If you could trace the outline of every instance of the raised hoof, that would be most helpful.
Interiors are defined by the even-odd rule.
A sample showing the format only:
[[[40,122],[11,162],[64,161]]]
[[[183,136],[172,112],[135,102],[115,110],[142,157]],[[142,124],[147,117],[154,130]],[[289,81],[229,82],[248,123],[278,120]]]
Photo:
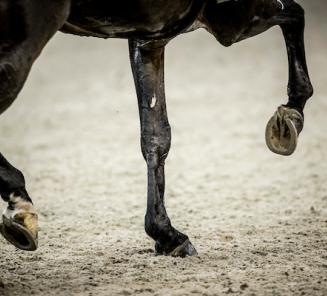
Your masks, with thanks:
[[[38,218],[33,206],[31,203],[21,200],[12,205],[7,207],[2,216],[3,220],[3,224],[0,224],[0,231],[3,236],[12,244],[18,248],[22,250],[29,251],[33,251],[37,249],[38,245]]]
[[[265,137],[268,148],[273,152],[281,155],[288,156],[292,154],[296,149],[297,145],[298,137],[303,128],[304,120],[302,115],[297,110],[284,106],[280,106],[272,117],[267,124]]]

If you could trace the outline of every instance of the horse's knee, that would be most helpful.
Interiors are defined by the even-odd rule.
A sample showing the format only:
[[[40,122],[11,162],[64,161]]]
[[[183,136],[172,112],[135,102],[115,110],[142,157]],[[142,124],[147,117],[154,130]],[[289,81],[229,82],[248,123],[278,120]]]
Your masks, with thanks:
[[[168,154],[170,148],[171,140],[171,129],[169,123],[156,123],[154,124],[145,124],[144,129],[141,136],[141,146],[143,155],[147,163],[149,169],[154,169],[158,168],[161,163],[165,160]]]
[[[0,60],[0,114],[4,112],[11,104],[13,100],[13,94],[12,96],[14,86],[15,84],[15,78],[16,72],[11,64],[4,62],[2,64]]]
[[[7,57],[9,58],[0,59],[0,114],[4,112],[13,102],[22,88],[28,74],[30,67],[26,65],[20,65],[13,60],[13,58]]]
[[[0,2],[0,17],[1,21],[0,32],[0,114],[6,110],[13,102],[22,88],[32,65],[49,39],[62,25],[68,16],[70,0],[47,1],[47,4],[36,1],[13,1],[5,0]]]
[[[25,41],[21,42],[10,40],[11,44],[0,41],[0,51],[3,50],[3,52],[0,56],[0,114],[4,112],[13,102],[22,88],[30,70],[32,63],[31,56],[27,47],[23,45]]]

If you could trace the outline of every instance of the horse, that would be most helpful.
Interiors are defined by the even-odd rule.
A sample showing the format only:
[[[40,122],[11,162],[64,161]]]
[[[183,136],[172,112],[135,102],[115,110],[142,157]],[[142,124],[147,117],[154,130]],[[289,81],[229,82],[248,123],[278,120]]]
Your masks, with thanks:
[[[164,79],[164,60],[165,46],[178,35],[203,28],[213,35],[220,44],[227,47],[235,43],[262,33],[274,26],[280,27],[285,40],[289,63],[288,101],[279,107],[267,124],[265,137],[268,148],[273,152],[282,155],[290,155],[296,150],[298,137],[303,128],[304,120],[304,108],[307,100],[314,94],[307,69],[304,41],[305,14],[303,8],[293,0],[103,0],[0,0],[0,113],[4,112],[13,102],[22,88],[27,78],[31,67],[47,43],[57,31],[71,34],[101,38],[120,38],[127,39],[129,43],[130,60],[136,89],[141,126],[141,150],[147,165],[147,206],[145,218],[145,231],[154,240],[156,254],[182,257],[196,255],[197,252],[187,235],[173,227],[164,205],[165,177],[164,169],[171,142],[171,132],[166,109]],[[17,169],[0,153],[0,195],[8,205],[3,214],[0,231],[4,237],[17,248],[28,251],[36,250],[38,246],[38,217],[31,198],[26,190],[24,177],[21,171]]]

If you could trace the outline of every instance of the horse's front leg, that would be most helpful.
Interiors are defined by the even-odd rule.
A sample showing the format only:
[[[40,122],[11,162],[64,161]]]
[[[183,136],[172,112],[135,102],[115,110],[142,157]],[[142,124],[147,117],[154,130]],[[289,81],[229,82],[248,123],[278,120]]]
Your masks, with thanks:
[[[147,164],[148,176],[147,209],[145,219],[145,230],[148,235],[156,241],[155,245],[156,253],[166,255],[179,256],[196,255],[196,251],[186,235],[180,232],[173,227],[167,214],[164,203],[164,190],[165,186],[164,163],[170,149],[171,135],[171,131],[167,116],[164,89],[164,43],[154,42],[146,42],[130,40],[130,55],[132,68],[137,92],[141,126],[141,144],[142,152]]]
[[[6,160],[0,152],[0,194],[4,201],[8,202],[8,206],[3,213],[2,220],[4,221],[0,225],[0,232],[8,241],[20,249],[30,251],[36,250],[38,245],[38,217],[31,200],[25,188],[25,180],[23,174]]]
[[[0,103],[0,114],[6,110],[14,101],[22,88],[34,61],[38,56],[52,35],[60,28],[68,17],[70,6],[70,0],[24,1],[0,0]],[[25,250],[32,251],[36,249],[38,245],[38,218],[31,199],[28,194],[25,187],[25,182],[23,174],[9,163],[0,152],[0,194],[3,199],[8,205],[2,216],[3,223],[0,224],[0,232],[8,241],[18,248]]]

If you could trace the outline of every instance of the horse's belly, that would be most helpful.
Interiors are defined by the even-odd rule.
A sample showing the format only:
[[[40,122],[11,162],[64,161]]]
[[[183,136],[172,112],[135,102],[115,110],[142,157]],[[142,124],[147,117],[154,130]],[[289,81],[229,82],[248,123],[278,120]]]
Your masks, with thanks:
[[[144,37],[158,36],[168,31],[176,29],[176,27],[184,25],[187,21],[193,22],[202,6],[203,0],[110,0],[75,0],[73,2],[70,16],[67,22],[67,25],[85,32],[93,33],[102,35],[106,37],[127,37],[131,36]]]

